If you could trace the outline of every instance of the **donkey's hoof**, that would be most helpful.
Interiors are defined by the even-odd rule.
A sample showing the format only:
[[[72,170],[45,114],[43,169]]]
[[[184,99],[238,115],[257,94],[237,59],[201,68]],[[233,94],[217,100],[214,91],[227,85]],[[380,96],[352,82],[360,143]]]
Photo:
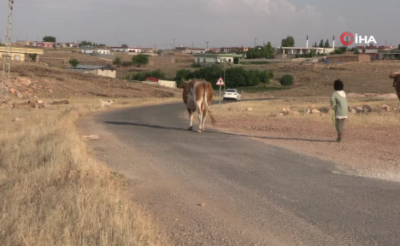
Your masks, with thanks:
[[[200,129],[196,132],[201,133],[204,131],[201,129]]]
[[[193,130],[193,127],[189,127],[188,130],[191,131]]]

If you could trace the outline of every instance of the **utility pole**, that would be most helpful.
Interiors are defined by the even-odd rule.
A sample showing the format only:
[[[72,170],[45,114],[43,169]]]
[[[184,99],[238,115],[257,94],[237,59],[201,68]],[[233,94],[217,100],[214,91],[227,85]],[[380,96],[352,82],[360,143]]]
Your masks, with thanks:
[[[257,42],[257,38],[254,38],[255,42],[254,43],[254,47],[256,47]]]
[[[207,47],[206,45],[207,49],[208,51],[208,47],[209,41],[206,41]]]
[[[3,93],[4,95],[6,103],[9,100],[10,82],[11,57],[11,53],[12,31],[12,16],[14,0],[9,0],[7,16],[6,36],[5,41],[5,47],[3,55],[3,67],[2,80],[0,92],[0,100],[4,99],[3,98]]]
[[[175,50],[175,38],[173,38],[173,47]]]

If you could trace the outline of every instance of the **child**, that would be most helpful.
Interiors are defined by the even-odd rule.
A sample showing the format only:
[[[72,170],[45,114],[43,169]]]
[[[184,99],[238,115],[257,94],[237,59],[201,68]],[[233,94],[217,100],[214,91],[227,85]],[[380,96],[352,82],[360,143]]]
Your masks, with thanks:
[[[337,142],[341,142],[343,131],[343,127],[345,119],[347,119],[348,110],[348,106],[346,97],[346,93],[343,91],[344,87],[344,86],[343,82],[339,79],[334,82],[334,88],[335,92],[332,94],[331,101],[331,105],[335,112],[335,118],[336,126],[338,133],[338,135]]]

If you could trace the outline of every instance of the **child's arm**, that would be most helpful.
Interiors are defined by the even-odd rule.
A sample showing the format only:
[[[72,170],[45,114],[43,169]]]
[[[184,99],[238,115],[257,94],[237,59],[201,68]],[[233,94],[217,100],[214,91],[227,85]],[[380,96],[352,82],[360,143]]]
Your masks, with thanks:
[[[332,95],[330,102],[332,108],[336,106],[336,100],[335,93],[333,94]]]

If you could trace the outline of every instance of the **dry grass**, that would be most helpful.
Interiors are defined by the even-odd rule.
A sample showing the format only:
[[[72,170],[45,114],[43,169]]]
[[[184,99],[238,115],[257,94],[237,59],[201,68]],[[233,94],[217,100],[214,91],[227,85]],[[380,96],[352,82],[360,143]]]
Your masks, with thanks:
[[[13,110],[5,109],[0,109],[0,190],[0,239],[1,245],[164,245],[168,243],[161,237],[141,208],[123,196],[124,179],[110,170],[107,166],[97,161],[88,154],[88,149],[84,141],[77,131],[74,124],[80,115],[96,110],[99,101],[95,102],[81,99],[72,102],[72,104],[51,109],[17,109]],[[153,100],[126,100],[116,104],[129,106],[153,102]],[[18,117],[21,121],[11,122]]]
[[[331,121],[331,117],[326,114],[305,114],[303,113],[312,103],[316,108],[329,107],[329,98],[324,99],[302,98],[300,99],[284,99],[269,101],[236,102],[225,104],[221,106],[217,105],[213,106],[212,110],[216,116],[234,116],[241,117],[248,116],[256,118],[273,118],[277,120],[285,120],[308,119],[312,121],[323,122]],[[393,112],[386,112],[382,110],[378,112],[355,114],[349,113],[348,124],[352,126],[395,126],[400,124],[399,118],[400,116],[400,103],[397,101],[365,101],[354,99],[350,99],[348,103],[350,107],[354,107],[361,106],[366,104],[370,106],[374,109],[379,109],[385,104],[390,106]],[[288,108],[301,113],[297,116],[276,117],[284,108]],[[252,110],[248,112],[247,108],[252,108]]]

